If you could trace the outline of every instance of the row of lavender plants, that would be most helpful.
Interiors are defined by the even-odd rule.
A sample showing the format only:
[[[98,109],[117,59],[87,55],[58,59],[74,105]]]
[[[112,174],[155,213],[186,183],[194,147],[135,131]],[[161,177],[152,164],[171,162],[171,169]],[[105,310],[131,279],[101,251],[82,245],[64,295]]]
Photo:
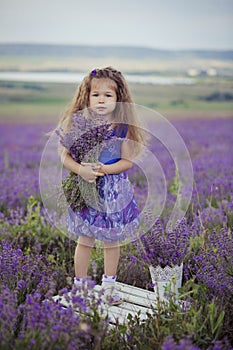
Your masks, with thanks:
[[[153,242],[159,242],[150,257],[158,260],[162,264],[166,263],[166,250],[177,258],[175,251],[177,244],[185,245],[183,251],[184,273],[180,297],[185,303],[179,304],[171,294],[168,304],[160,303],[147,320],[141,322],[139,316],[128,316],[127,324],[117,324],[115,328],[109,327],[108,317],[103,315],[101,308],[102,295],[90,294],[95,283],[99,283],[103,272],[103,257],[101,249],[96,248],[92,253],[92,262],[89,272],[93,277],[88,286],[76,291],[72,285],[73,273],[73,257],[75,242],[59,232],[55,225],[48,220],[40,197],[38,175],[41,154],[47,138],[46,133],[53,127],[48,125],[0,125],[1,137],[0,180],[1,184],[0,203],[0,228],[1,232],[0,253],[0,274],[1,278],[0,293],[1,316],[0,321],[0,349],[135,349],[190,350],[207,349],[212,350],[229,349],[233,348],[233,231],[232,190],[233,186],[231,144],[232,146],[232,119],[177,121],[173,123],[184,139],[190,153],[194,170],[194,187],[192,199],[184,220],[171,235],[169,245],[158,237],[163,237],[165,224],[176,197],[176,181],[174,164],[168,153],[158,144],[154,145],[165,173],[168,186],[168,198],[163,214],[146,238]],[[137,244],[122,246],[122,255],[117,278],[122,282],[153,290],[148,268],[148,256],[143,256]],[[138,201],[142,204],[148,192],[144,176],[136,167],[128,172],[133,183]],[[54,295],[62,295],[75,306],[79,313],[74,313],[71,307],[66,308],[52,299]],[[184,237],[185,241],[180,242],[180,237]]]

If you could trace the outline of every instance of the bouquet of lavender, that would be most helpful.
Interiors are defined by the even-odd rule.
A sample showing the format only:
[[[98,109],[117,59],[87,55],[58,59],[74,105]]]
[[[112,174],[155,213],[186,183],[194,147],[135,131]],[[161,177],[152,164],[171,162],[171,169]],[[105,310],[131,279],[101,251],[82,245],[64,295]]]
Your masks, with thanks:
[[[165,232],[161,222],[160,218],[157,219],[150,231],[145,234],[142,234],[136,244],[139,254],[148,264],[154,266],[152,267],[160,266],[163,268],[167,266],[172,267],[176,265],[180,265],[183,261],[186,254],[188,250],[189,244],[189,238],[188,229],[186,224],[184,220],[177,224],[173,231]]]
[[[60,139],[60,144],[67,149],[73,159],[79,163],[84,162],[98,162],[101,151],[114,141],[114,137],[112,133],[112,129],[109,129],[110,123],[105,120],[100,116],[89,111],[87,117],[81,112],[74,114],[71,126],[65,132],[62,128],[56,131]],[[70,172],[68,176],[62,181],[62,188],[66,198],[67,203],[70,205],[71,209],[80,211],[87,206],[87,203],[91,203],[95,208],[99,206],[98,183],[98,179],[93,183],[88,183],[80,176],[72,172]]]

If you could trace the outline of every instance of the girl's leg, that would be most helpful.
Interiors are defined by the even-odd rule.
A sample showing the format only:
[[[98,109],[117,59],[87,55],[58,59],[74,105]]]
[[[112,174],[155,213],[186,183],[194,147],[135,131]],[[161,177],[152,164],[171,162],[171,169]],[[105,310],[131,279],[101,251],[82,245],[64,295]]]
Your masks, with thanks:
[[[79,236],[78,244],[77,244],[74,257],[75,275],[76,278],[82,278],[87,276],[88,269],[90,257],[90,253],[92,248],[94,245],[95,238],[83,236],[81,236],[80,238]]]
[[[118,242],[114,242],[110,243],[105,242],[104,259],[104,274],[102,278],[102,285],[106,290],[110,289],[111,300],[110,303],[112,305],[117,305],[121,304],[123,300],[115,287],[117,269],[120,255],[120,247]]]
[[[120,253],[120,247],[118,242],[105,242],[104,247],[104,271],[105,275],[111,276],[116,275],[119,261]]]

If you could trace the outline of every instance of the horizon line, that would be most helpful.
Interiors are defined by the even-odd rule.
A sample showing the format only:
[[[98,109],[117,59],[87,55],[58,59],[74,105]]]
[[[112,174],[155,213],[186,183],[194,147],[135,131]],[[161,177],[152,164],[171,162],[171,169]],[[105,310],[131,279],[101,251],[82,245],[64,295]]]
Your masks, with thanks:
[[[43,42],[36,42],[18,41],[20,42],[14,41],[10,42],[0,41],[0,45],[25,45],[46,46],[62,46],[79,47],[83,47],[116,48],[140,49],[164,51],[226,51],[233,51],[233,48],[204,48],[200,47],[192,48],[169,48],[155,47],[142,45],[122,44],[91,44],[85,43],[87,44],[79,43],[65,43]]]

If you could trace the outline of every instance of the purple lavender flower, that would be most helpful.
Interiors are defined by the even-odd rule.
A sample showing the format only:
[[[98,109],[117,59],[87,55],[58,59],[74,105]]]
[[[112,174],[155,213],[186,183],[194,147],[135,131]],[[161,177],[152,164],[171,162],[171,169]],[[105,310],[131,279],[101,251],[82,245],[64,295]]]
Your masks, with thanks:
[[[12,292],[9,288],[2,285],[0,288],[0,307],[1,311],[0,324],[0,345],[6,345],[10,343],[13,338],[17,326],[17,322],[20,312],[19,314],[18,306],[17,297],[16,293]]]
[[[103,149],[110,146],[116,138],[113,134],[113,130],[109,128],[110,124],[101,117],[91,112],[89,117],[86,117],[83,113],[79,112],[73,116],[73,121],[69,130],[57,130],[61,145],[67,149],[71,155],[73,159],[79,163],[84,162],[91,162],[98,163],[100,154]],[[94,204],[94,208],[99,206],[98,185],[98,178],[95,183],[88,183],[80,176],[71,172],[62,182],[62,188],[68,203],[72,209],[80,211],[90,203]]]
[[[226,228],[222,228],[219,232],[213,231],[206,237],[205,246],[200,248],[199,252],[192,257],[195,262],[195,273],[197,280],[205,284],[208,288],[210,294],[215,295],[224,296],[225,300],[231,300],[233,297],[233,232]]]
[[[198,346],[194,345],[191,339],[182,339],[177,343],[175,342],[173,337],[171,336],[170,336],[163,342],[161,350],[200,350],[200,348]]]
[[[189,244],[189,233],[188,228],[184,220],[178,224],[175,229],[171,232],[165,232],[160,218],[158,218],[150,231],[145,234],[141,235],[139,241],[136,242],[136,246],[138,250],[141,257],[149,264],[155,266],[160,265],[164,267],[168,265],[171,266],[178,265],[182,263],[186,254],[188,250]]]
[[[1,189],[0,196],[0,211],[8,211],[9,208],[13,208],[20,207],[25,208],[29,196],[32,195],[39,198],[39,188],[38,169],[44,144],[44,135],[51,127],[51,125],[27,124],[6,125],[0,124],[0,131],[1,135],[0,142],[1,151],[0,162],[0,185]]]
[[[4,286],[15,292],[19,303],[22,303],[25,299],[26,295],[30,293],[36,292],[40,293],[42,297],[54,293],[56,289],[56,285],[54,283],[54,274],[51,273],[50,264],[46,261],[42,255],[32,255],[34,254],[25,255],[20,248],[13,248],[11,244],[6,241],[2,241],[0,244],[0,277],[2,286]]]
[[[88,320],[83,320],[90,334],[81,329],[79,317],[75,317],[71,308],[64,309],[60,304],[41,301],[46,295],[54,295],[56,279],[47,260],[48,256],[41,242],[40,232],[35,228],[26,232],[29,218],[27,205],[29,196],[40,198],[38,182],[38,172],[41,155],[45,141],[44,133],[50,130],[55,126],[43,124],[6,125],[0,124],[1,133],[0,144],[2,151],[0,155],[0,221],[1,239],[10,238],[8,242],[3,242],[0,251],[0,277],[1,281],[0,300],[1,313],[0,326],[1,347],[10,345],[12,349],[15,341],[19,346],[26,348],[43,349],[54,343],[54,348],[60,344],[68,350],[79,347],[86,349],[90,342],[91,327]],[[202,284],[207,291],[209,298],[217,302],[221,310],[225,311],[223,334],[228,334],[232,342],[232,279],[233,253],[232,248],[233,206],[233,172],[232,156],[229,151],[233,142],[232,119],[220,119],[212,120],[189,120],[175,121],[174,124],[182,136],[190,152],[194,170],[195,186],[191,205],[187,214],[187,233],[191,241],[184,268],[186,278],[195,277],[195,283]],[[175,193],[169,192],[175,175],[174,163],[169,154],[159,142],[153,141],[152,150],[158,158],[164,171],[168,186],[167,202],[163,215],[164,224],[176,199]],[[164,235],[163,226],[157,222],[157,226],[151,234],[154,251],[149,247],[150,240],[145,239],[150,258],[163,264],[172,261],[177,261],[177,252],[173,255],[171,250],[163,239]],[[135,186],[135,192],[140,208],[143,208],[147,194],[147,181],[141,170],[135,166],[128,171]],[[141,277],[145,286],[147,277],[141,266],[135,273],[136,267],[123,273],[121,277],[124,282],[127,277],[131,283],[136,283]],[[170,345],[175,349],[180,346],[189,348],[196,345],[187,344],[187,340],[176,342],[171,339],[164,342],[163,347],[168,350]],[[229,350],[231,345],[215,341],[209,345],[209,350]],[[31,254],[30,250],[26,251],[29,236],[34,236],[34,251],[43,252],[44,256]],[[73,299],[78,308],[87,307],[83,296],[80,300]],[[169,240],[170,247],[179,239],[175,230]],[[133,256],[130,260],[133,265],[139,262]],[[41,220],[46,224],[43,210],[41,209]],[[17,248],[9,242],[17,242],[22,246]],[[164,254],[166,248],[171,254],[169,258],[168,253]],[[148,255],[144,254],[147,262]],[[186,232],[184,228],[180,230]]]

